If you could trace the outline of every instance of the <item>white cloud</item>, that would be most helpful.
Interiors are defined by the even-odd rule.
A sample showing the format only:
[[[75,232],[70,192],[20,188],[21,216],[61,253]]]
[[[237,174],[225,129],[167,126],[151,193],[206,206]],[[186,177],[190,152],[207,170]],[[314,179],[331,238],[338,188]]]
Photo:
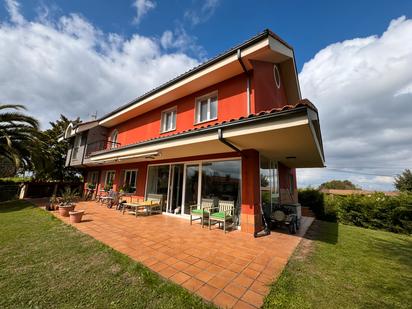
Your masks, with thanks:
[[[344,168],[355,172],[382,175],[393,175],[412,165],[412,91],[410,91],[412,83],[412,20],[401,17],[392,21],[385,32],[381,36],[376,35],[364,38],[357,38],[332,44],[317,53],[314,58],[305,64],[299,76],[303,95],[312,100],[319,109],[327,165],[332,168]],[[385,182],[380,178],[370,175],[363,178],[349,174],[339,174],[335,171],[320,171],[311,174],[314,184],[333,178],[350,178],[362,185],[363,183],[370,187],[374,185],[381,188],[392,189],[388,176]],[[312,183],[304,170],[300,179],[306,184]]]
[[[10,16],[11,21],[17,24],[23,24],[25,21],[24,17],[20,14],[19,9],[20,4],[15,0],[5,0],[5,2],[6,8]]]
[[[192,25],[197,25],[205,22],[211,18],[215,12],[220,3],[220,0],[205,0],[200,7],[201,8],[193,9],[189,9],[185,11],[184,16],[186,20],[190,21]]]
[[[24,19],[17,9],[10,14],[10,20],[0,23],[0,102],[24,104],[29,108],[29,112],[40,119],[42,127],[46,127],[49,121],[57,119],[60,113],[72,118],[79,116],[85,120],[97,110],[99,117],[147,91],[198,64],[198,60],[178,51],[165,53],[158,40],[136,34],[128,39],[113,33],[104,33],[78,14],[72,14],[53,20],[44,20],[45,16],[35,21],[19,22]],[[18,3],[13,2],[14,8],[18,8]],[[22,17],[16,20],[16,16]]]
[[[174,31],[168,30],[164,31],[160,39],[160,43],[162,47],[166,50],[174,49],[180,52],[189,52],[196,55],[200,60],[205,60],[206,56],[206,52],[204,48],[197,44],[197,37],[189,35],[185,30],[181,24],[175,27]]]
[[[134,19],[134,23],[139,24],[144,16],[151,10],[155,8],[156,6],[156,2],[151,0],[135,0],[133,4],[133,5],[136,9],[136,15]]]

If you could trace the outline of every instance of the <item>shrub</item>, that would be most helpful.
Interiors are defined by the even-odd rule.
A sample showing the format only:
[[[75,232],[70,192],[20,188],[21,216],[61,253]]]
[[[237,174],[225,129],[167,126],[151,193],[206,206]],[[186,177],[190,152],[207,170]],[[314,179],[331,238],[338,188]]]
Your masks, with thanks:
[[[322,219],[323,219],[325,213],[324,204],[324,195],[319,190],[311,188],[309,188],[305,189],[299,190],[298,195],[298,199],[301,205],[305,207],[309,207],[314,213],[317,218]]]
[[[299,192],[299,202],[304,206],[308,206],[315,214],[318,219],[329,221],[338,221],[344,224],[353,225],[368,228],[385,230],[393,232],[412,234],[412,194],[402,193],[398,196],[386,196],[382,193],[377,193],[369,195],[351,195],[347,196],[325,195],[316,190],[310,189],[306,189]]]

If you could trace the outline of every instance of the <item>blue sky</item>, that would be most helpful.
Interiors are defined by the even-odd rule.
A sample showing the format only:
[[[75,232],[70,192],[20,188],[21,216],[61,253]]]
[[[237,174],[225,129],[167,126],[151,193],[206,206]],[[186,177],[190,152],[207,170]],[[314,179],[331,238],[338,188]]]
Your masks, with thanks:
[[[402,0],[382,1],[229,1],[217,0],[193,1],[127,0],[118,1],[78,0],[29,0],[0,0],[0,102],[24,104],[45,128],[62,113],[70,118],[80,117],[86,121],[96,112],[101,116],[158,85],[268,28],[275,32],[294,47],[303,97],[309,98],[319,109],[327,165],[327,169],[301,169],[298,173],[299,187],[316,186],[329,179],[348,179],[365,189],[393,190],[393,177],[405,168],[412,168],[412,69],[412,1]]]
[[[185,16],[185,12],[192,10],[197,11],[200,16],[205,15],[199,12],[205,1],[181,1],[173,0],[156,2],[156,7],[148,12],[138,24],[132,23],[136,15],[136,10],[133,6],[133,1],[127,0],[112,1],[90,0],[57,0],[51,1],[37,0],[20,1],[22,13],[29,18],[34,18],[42,6],[47,6],[51,15],[57,16],[69,13],[79,13],[96,26],[105,32],[115,32],[128,37],[136,33],[152,37],[160,37],[164,31],[181,26],[192,36],[196,37],[197,43],[205,49],[207,59],[243,41],[267,28],[271,29],[294,47],[298,66],[298,70],[321,49],[332,43],[356,37],[362,37],[383,32],[391,20],[402,15],[412,16],[412,1],[407,0],[343,1],[236,1],[232,0],[222,1],[216,1],[216,6],[213,13],[205,20],[195,25]],[[7,13],[3,6],[1,13],[4,17]]]

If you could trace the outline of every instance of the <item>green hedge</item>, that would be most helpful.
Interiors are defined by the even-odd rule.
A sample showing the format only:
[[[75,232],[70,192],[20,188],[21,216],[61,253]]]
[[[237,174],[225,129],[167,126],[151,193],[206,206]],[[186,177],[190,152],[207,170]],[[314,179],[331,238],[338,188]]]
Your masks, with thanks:
[[[314,189],[299,190],[299,201],[302,205],[310,208],[315,214],[318,219],[329,221],[338,221],[344,224],[353,225],[368,228],[379,229],[399,233],[403,233],[412,234],[412,194],[402,193],[398,196],[386,196],[382,193],[375,193],[371,195],[352,195],[346,196],[326,195]]]

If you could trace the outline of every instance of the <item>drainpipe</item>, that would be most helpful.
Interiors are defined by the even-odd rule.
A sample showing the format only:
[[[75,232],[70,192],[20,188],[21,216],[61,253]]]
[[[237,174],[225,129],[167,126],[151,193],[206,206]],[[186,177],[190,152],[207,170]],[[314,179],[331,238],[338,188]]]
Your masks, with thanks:
[[[244,72],[247,77],[247,115],[250,115],[251,111],[250,100],[250,75],[241,57],[241,51],[239,48],[237,51],[237,57],[240,64],[241,65]]]
[[[219,128],[218,131],[218,137],[219,141],[226,145],[227,146],[231,148],[240,154],[243,158],[247,158],[247,156],[238,148],[226,140],[223,136],[223,132],[221,128]]]

